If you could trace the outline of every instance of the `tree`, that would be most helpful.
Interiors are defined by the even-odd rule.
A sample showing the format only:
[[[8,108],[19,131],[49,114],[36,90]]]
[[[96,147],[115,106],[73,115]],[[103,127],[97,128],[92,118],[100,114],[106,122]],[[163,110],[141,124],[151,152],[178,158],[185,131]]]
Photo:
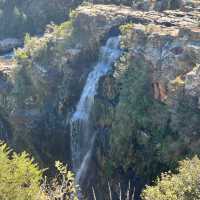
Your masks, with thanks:
[[[56,161],[55,166],[58,172],[58,174],[48,182],[46,180],[42,181],[43,170],[40,170],[38,166],[30,156],[25,152],[18,154],[14,152],[4,143],[0,141],[0,199],[3,200],[53,200],[58,199],[67,200],[71,199],[76,200],[78,199],[77,194],[78,189],[75,182],[75,177],[73,173],[67,169],[68,168],[58,161]]]
[[[6,144],[0,142],[0,199],[9,200],[36,200],[39,193],[40,187],[40,183],[42,176],[42,172],[39,168],[37,164],[35,164],[33,158],[32,160],[28,154],[24,152],[20,154],[18,154],[9,149]]]

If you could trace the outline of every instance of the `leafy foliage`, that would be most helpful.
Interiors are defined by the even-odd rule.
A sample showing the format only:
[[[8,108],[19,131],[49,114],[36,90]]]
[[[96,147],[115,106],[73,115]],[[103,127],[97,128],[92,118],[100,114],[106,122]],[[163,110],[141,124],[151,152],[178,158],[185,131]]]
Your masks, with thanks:
[[[168,114],[164,105],[158,102],[153,99],[153,93],[150,79],[151,75],[148,64],[144,62],[143,58],[139,56],[133,59],[131,54],[126,53],[117,65],[116,70],[114,75],[120,89],[119,92],[119,102],[116,108],[115,114],[112,126],[112,131],[110,141],[111,146],[110,155],[113,164],[107,164],[117,168],[121,166],[125,171],[129,168],[134,168],[138,174],[142,176],[146,179],[150,179],[156,175],[155,172],[158,173],[160,169],[165,169],[165,159],[163,162],[163,166],[159,163],[163,153],[167,153],[163,149],[167,132],[171,133],[167,126]]]
[[[60,161],[56,161],[55,165],[58,172],[58,175],[50,181],[48,183],[46,177],[42,184],[42,177],[43,171],[39,169],[38,165],[34,161],[28,154],[24,152],[20,154],[13,152],[8,147],[5,143],[0,142],[0,199],[9,200],[54,200],[57,198],[61,198],[64,200],[70,200],[68,199],[78,200],[77,195],[78,188],[75,183],[74,174],[64,166]]]
[[[35,200],[39,192],[40,188],[40,184],[42,173],[37,164],[35,164],[33,159],[30,158],[28,154],[24,152],[20,154],[14,153],[7,147],[7,145],[1,142],[0,145],[0,199],[13,200],[13,199],[18,200]]]
[[[48,200],[61,199],[65,200],[69,200],[73,199],[74,200],[78,200],[77,194],[78,188],[75,183],[75,179],[74,174],[70,171],[69,171],[67,167],[63,165],[64,164],[56,160],[55,164],[56,168],[59,173],[58,174],[49,184],[45,181],[42,186],[42,192],[41,196],[45,198],[44,199]]]
[[[200,161],[199,159],[196,155],[194,158],[181,161],[178,170],[178,174],[171,174],[171,172],[163,173],[159,179],[158,177],[158,179],[155,186],[147,186],[145,190],[143,191],[142,198],[144,200],[196,200],[200,199]]]

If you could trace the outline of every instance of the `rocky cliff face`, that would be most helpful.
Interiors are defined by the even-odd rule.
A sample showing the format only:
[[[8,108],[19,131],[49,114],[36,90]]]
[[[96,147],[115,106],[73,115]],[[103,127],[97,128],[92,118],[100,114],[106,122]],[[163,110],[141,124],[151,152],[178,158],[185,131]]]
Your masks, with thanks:
[[[199,13],[198,9],[192,9],[188,11],[165,11],[161,13],[155,11],[147,12],[133,11],[129,8],[123,7],[96,5],[92,7],[83,7],[79,8],[79,12],[83,21],[89,17],[98,28],[99,32],[109,32],[113,27],[117,27],[128,22],[132,23],[121,27],[122,33],[122,49],[124,49],[124,53],[119,62],[113,70],[113,74],[108,75],[102,79],[93,112],[93,117],[94,131],[99,132],[99,142],[97,142],[100,147],[96,154],[97,162],[93,166],[101,166],[99,177],[107,175],[115,178],[116,185],[126,174],[139,175],[144,182],[152,180],[161,171],[174,168],[178,160],[199,152],[198,148],[199,138],[199,126],[198,89],[199,43]],[[133,184],[137,184],[137,178],[133,178]],[[90,14],[93,8],[94,13]]]
[[[199,133],[199,122],[200,117],[199,106],[199,96],[198,87],[199,81],[198,74],[200,49],[199,42],[200,38],[199,19],[199,11],[184,12],[178,11],[166,11],[162,13],[152,12],[142,12],[140,18],[140,11],[137,12],[126,12],[127,16],[131,23],[122,27],[121,46],[124,50],[124,54],[114,69],[113,74],[104,78],[96,100],[96,129],[111,134],[110,141],[110,150],[104,151],[104,156],[99,159],[102,163],[103,158],[107,161],[103,164],[103,169],[111,176],[116,177],[115,172],[120,170],[122,174],[130,173],[131,169],[145,181],[151,181],[159,171],[163,171],[170,168],[171,169],[176,165],[176,161],[190,155],[199,153],[198,145],[200,140]],[[116,11],[113,18],[122,17],[123,10]],[[109,7],[100,9],[100,10],[109,9]],[[105,16],[103,10],[101,15]],[[121,15],[116,15],[119,11]]]
[[[167,10],[174,10],[178,9],[185,10],[191,10],[195,8],[198,8],[200,5],[198,0],[132,0],[134,1],[128,0],[95,0],[92,2],[100,4],[108,4],[125,5],[130,7],[133,9],[147,11],[154,10],[162,12],[162,11]]]
[[[1,138],[6,138],[18,150],[29,150],[39,160],[47,165],[55,160],[71,161],[69,120],[79,99],[88,74],[91,70],[92,63],[96,61],[100,45],[104,43],[106,38],[112,35],[121,34],[121,47],[124,53],[113,67],[112,72],[100,79],[100,84],[91,113],[92,117],[92,131],[98,135],[96,143],[96,150],[93,154],[95,171],[99,175],[87,180],[95,183],[97,177],[100,186],[108,178],[114,178],[113,182],[119,181],[128,174],[139,176],[143,178],[143,183],[150,181],[161,171],[174,167],[180,158],[199,152],[198,147],[200,141],[199,132],[200,106],[199,75],[200,35],[199,25],[200,15],[197,7],[179,10],[158,12],[154,11],[138,11],[128,7],[111,5],[86,5],[78,8],[72,15],[71,20],[58,26],[50,26],[44,36],[40,38],[26,38],[25,47],[16,52],[16,59],[11,62],[1,61],[0,86],[0,99],[1,103],[0,114]],[[133,179],[135,184],[137,180]]]

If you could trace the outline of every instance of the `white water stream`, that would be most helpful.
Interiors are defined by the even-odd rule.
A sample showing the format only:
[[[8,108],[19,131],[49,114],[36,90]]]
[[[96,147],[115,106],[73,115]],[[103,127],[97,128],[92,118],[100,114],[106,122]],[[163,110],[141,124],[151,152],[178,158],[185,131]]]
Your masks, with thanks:
[[[72,156],[73,168],[76,173],[76,180],[78,184],[84,179],[88,171],[90,163],[94,145],[95,139],[95,135],[91,132],[90,125],[91,127],[90,120],[90,115],[92,107],[94,102],[94,98],[97,93],[98,83],[101,77],[105,75],[111,70],[114,63],[119,57],[121,53],[119,47],[119,37],[111,37],[106,42],[105,46],[101,47],[100,51],[99,60],[97,64],[95,65],[93,69],[89,74],[84,87],[79,101],[76,107],[76,110],[73,115],[70,122],[71,130],[71,146]]]

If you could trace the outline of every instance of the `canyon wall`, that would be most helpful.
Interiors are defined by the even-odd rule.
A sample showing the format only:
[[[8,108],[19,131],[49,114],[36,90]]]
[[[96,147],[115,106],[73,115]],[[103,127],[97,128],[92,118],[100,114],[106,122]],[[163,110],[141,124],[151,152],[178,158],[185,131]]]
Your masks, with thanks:
[[[139,11],[126,6],[106,5],[83,5],[71,13],[71,19],[58,26],[49,26],[43,37],[25,37],[25,47],[16,51],[15,59],[8,61],[0,61],[0,113],[1,139],[5,139],[18,151],[26,150],[32,153],[43,166],[51,166],[55,159],[71,163],[71,146],[70,121],[80,97],[88,76],[97,60],[100,47],[111,36],[120,35],[122,55],[116,63],[112,66],[111,71],[100,79],[98,91],[94,98],[94,104],[91,110],[91,130],[97,137],[92,155],[93,161],[91,165],[95,175],[85,180],[85,186],[91,189],[91,184],[95,184],[96,188],[107,186],[107,180],[112,180],[112,183],[125,182],[131,177],[133,184],[150,182],[162,171],[174,168],[179,160],[185,157],[200,153],[198,148],[200,140],[199,133],[200,105],[199,76],[200,34],[199,25],[200,15],[198,7],[192,7],[179,10],[169,10],[161,12],[153,11]]]

